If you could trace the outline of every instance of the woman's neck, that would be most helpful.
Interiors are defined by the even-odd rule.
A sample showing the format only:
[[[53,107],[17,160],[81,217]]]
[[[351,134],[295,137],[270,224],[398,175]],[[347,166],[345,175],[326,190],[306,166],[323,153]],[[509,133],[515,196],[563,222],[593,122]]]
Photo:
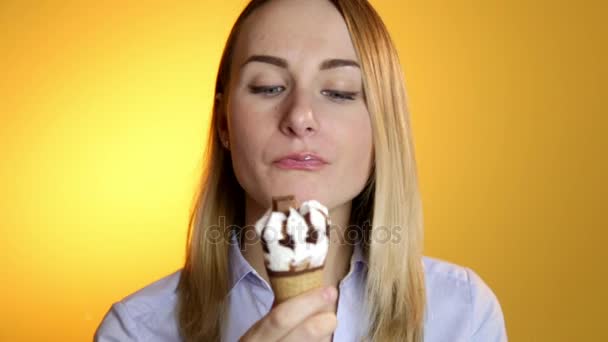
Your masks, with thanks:
[[[338,207],[329,210],[332,224],[330,228],[330,241],[329,248],[324,267],[324,286],[332,285],[337,288],[339,283],[349,271],[351,255],[353,251],[353,247],[351,243],[346,243],[346,234],[349,223],[352,202],[350,201]],[[241,248],[242,255],[265,281],[270,284],[268,274],[265,267],[263,250],[259,238],[255,232],[255,224],[260,217],[265,213],[267,209],[261,207],[247,196],[245,208],[245,226],[242,233]]]

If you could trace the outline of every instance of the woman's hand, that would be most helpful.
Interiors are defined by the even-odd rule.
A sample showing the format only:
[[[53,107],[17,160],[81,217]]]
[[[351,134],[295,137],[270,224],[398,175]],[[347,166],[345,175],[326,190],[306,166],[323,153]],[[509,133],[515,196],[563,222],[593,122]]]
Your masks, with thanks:
[[[317,341],[324,340],[329,341],[337,325],[337,321],[334,309],[337,297],[337,290],[333,287],[312,290],[290,299],[276,306],[265,316],[257,322],[241,337],[240,342],[254,342],[258,341],[271,342],[279,341],[283,342],[310,341]]]

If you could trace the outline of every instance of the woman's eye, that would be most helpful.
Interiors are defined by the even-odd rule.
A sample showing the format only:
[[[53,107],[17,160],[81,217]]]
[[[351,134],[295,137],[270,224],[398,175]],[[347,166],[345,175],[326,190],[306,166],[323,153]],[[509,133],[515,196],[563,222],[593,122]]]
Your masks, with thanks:
[[[328,90],[324,90],[323,89],[322,94],[331,98],[332,99],[340,101],[351,101],[355,100],[358,93],[356,92],[344,92]]]
[[[273,96],[279,94],[286,89],[282,86],[249,86],[250,92],[253,94],[262,94],[268,96]]]

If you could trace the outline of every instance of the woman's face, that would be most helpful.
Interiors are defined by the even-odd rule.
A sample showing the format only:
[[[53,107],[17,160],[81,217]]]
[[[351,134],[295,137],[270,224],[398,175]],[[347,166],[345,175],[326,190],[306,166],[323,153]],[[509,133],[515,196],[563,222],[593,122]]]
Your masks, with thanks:
[[[236,42],[231,68],[231,77],[228,94],[226,131],[221,132],[229,137],[231,156],[236,177],[248,196],[248,202],[265,209],[270,205],[272,196],[294,194],[299,201],[316,199],[333,210],[348,204],[363,189],[372,165],[372,134],[369,114],[363,97],[362,76],[347,27],[338,11],[328,1],[290,0],[271,2],[255,11],[246,21]]]

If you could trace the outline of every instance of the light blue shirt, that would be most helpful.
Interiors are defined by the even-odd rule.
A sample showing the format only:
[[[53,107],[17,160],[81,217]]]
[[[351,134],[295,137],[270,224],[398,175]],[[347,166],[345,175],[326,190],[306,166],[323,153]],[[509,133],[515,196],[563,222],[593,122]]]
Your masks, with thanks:
[[[502,309],[494,293],[482,279],[471,269],[434,258],[424,256],[422,260],[426,279],[427,309],[424,328],[425,342],[506,342],[507,338]],[[182,270],[178,270],[113,304],[96,331],[94,340],[98,342],[131,341],[181,341],[178,333],[175,308],[177,300],[176,288]],[[251,266],[243,257],[237,243],[230,243],[229,254],[231,279],[228,297],[229,312],[222,341],[235,342],[256,322],[270,311],[275,296],[269,285]],[[343,342],[358,341],[367,328],[365,316],[361,309],[364,292],[364,282],[367,266],[359,245],[355,245],[351,259],[350,271],[340,283],[337,311],[338,324],[334,334],[334,341]]]

